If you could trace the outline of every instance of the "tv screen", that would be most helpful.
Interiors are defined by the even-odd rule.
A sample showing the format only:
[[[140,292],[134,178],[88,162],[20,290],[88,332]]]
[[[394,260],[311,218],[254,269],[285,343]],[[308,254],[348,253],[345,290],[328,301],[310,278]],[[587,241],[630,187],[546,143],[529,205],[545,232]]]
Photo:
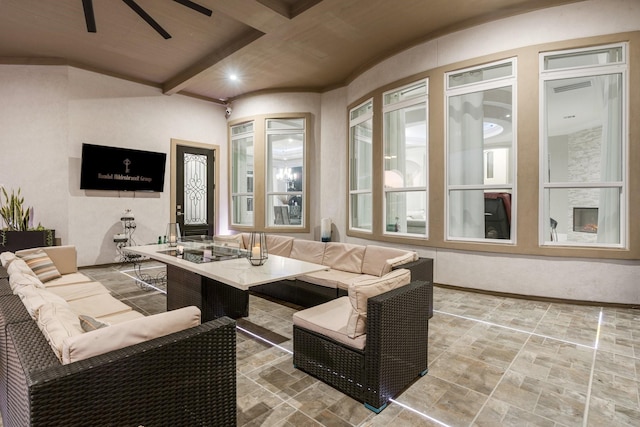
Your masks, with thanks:
[[[137,191],[162,192],[164,184],[166,153],[154,152],[114,147],[103,146],[83,143],[82,150],[81,177],[80,188],[98,190]]]

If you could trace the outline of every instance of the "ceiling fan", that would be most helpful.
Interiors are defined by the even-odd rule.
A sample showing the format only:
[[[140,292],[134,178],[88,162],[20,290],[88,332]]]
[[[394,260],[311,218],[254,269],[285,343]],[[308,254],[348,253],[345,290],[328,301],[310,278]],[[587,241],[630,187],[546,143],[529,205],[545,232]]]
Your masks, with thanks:
[[[122,0],[126,4],[165,39],[171,38],[171,35],[141,7],[137,4],[135,0]],[[93,0],[82,0],[87,30],[89,32],[95,33],[97,30],[93,7]],[[208,16],[212,16],[212,10],[209,9],[194,2],[189,0],[174,0],[175,2],[183,5],[193,10]]]

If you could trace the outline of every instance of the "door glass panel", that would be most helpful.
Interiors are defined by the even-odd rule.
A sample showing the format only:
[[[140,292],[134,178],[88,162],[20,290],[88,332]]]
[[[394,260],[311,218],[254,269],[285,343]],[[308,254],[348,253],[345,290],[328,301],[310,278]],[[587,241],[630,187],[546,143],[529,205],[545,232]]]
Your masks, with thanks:
[[[184,158],[184,221],[185,225],[196,225],[207,224],[207,192],[208,188],[207,177],[207,156],[188,153],[185,153]]]

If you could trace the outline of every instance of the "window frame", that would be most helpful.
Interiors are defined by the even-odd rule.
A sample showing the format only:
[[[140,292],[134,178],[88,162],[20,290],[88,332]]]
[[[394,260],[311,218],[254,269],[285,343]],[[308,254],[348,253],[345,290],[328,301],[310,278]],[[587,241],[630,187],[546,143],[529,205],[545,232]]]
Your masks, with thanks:
[[[247,203],[247,212],[249,212],[249,200],[251,200],[251,204],[254,208],[251,212],[255,211],[255,185],[252,186],[252,191],[240,192],[234,192],[233,184],[235,179],[240,177],[235,176],[234,165],[235,165],[234,156],[235,152],[234,145],[236,141],[247,138],[251,135],[254,154],[254,162],[253,166],[252,177],[255,177],[256,155],[256,124],[254,120],[246,120],[229,126],[230,144],[229,156],[230,158],[230,168],[229,193],[230,201],[229,224],[233,227],[253,227],[255,224],[255,214],[252,214],[251,223],[247,224],[234,222],[235,218],[236,200],[241,200],[237,198],[246,197]],[[251,131],[242,133],[235,135],[232,133],[234,128],[245,126],[250,123],[252,124]]]
[[[264,190],[265,197],[264,204],[265,213],[264,217],[265,223],[265,229],[271,231],[294,228],[304,229],[306,225],[305,217],[307,193],[305,190],[307,179],[307,134],[308,120],[304,117],[269,117],[265,119],[265,130],[264,134],[265,148],[265,155],[264,182],[268,183],[271,176],[272,164],[272,152],[270,151],[269,136],[272,135],[302,134],[302,174],[301,178],[302,184],[301,190],[292,192],[286,191],[284,192],[280,191],[270,190],[268,184]],[[272,196],[300,196],[302,201],[301,210],[302,208],[301,224],[275,224],[270,221],[271,216],[270,201]],[[270,129],[268,125],[269,121],[288,120],[302,120],[302,128],[294,129]]]
[[[444,133],[445,137],[444,164],[444,181],[445,185],[444,194],[445,202],[444,211],[444,240],[450,242],[496,244],[513,246],[517,245],[517,181],[518,115],[517,111],[518,89],[518,64],[517,57],[511,57],[505,59],[452,71],[444,73],[445,88],[444,99]],[[510,161],[511,171],[511,184],[485,184],[469,185],[451,184],[449,172],[451,168],[449,151],[450,143],[450,130],[449,99],[453,97],[503,88],[511,86],[511,114],[512,136],[510,148],[512,152]],[[450,220],[450,195],[452,191],[493,190],[501,191],[506,189],[510,190],[511,198],[510,209],[510,239],[464,237],[452,236]],[[494,68],[511,62],[512,70],[510,75],[491,78],[477,82],[473,82],[454,86],[450,85],[450,76],[478,70]],[[486,157],[483,151],[483,177]]]
[[[621,42],[580,48],[541,52],[539,54],[539,151],[540,155],[539,164],[539,204],[538,242],[541,247],[548,247],[614,249],[627,249],[629,240],[628,232],[629,210],[629,98],[630,94],[629,71],[629,49],[628,42]],[[545,82],[572,78],[604,76],[613,74],[621,74],[623,87],[621,93],[621,107],[622,111],[621,124],[621,170],[620,175],[623,181],[551,182],[546,178],[549,168],[548,127],[546,109],[546,100]],[[545,193],[554,189],[605,189],[608,188],[620,188],[619,243],[600,243],[557,241],[547,239],[550,228],[545,225],[551,216],[546,214],[549,209],[545,201]],[[545,61],[548,57],[601,51],[621,47],[622,60],[604,64],[586,65],[572,67],[545,69]]]
[[[349,110],[348,153],[348,213],[348,230],[355,232],[372,235],[375,227],[374,217],[373,192],[374,185],[373,166],[374,148],[375,144],[374,125],[375,115],[374,111],[375,107],[374,98],[371,97]],[[370,187],[367,189],[355,189],[352,181],[353,173],[353,157],[354,141],[352,139],[352,128],[367,121],[371,121],[371,149],[370,168],[372,172],[370,179]],[[369,213],[371,220],[371,229],[354,227],[353,222],[353,196],[365,195],[367,194],[371,195],[371,212]],[[356,111],[368,105],[370,103],[369,111],[352,118]]]
[[[310,229],[310,210],[309,193],[311,172],[308,158],[313,142],[311,113],[296,113],[277,113],[252,116],[231,121],[227,124],[229,145],[228,156],[229,165],[228,172],[228,195],[229,205],[228,226],[229,230],[243,232],[253,231],[299,233],[308,233]],[[303,133],[304,143],[302,189],[303,194],[301,213],[301,224],[289,224],[274,226],[268,224],[269,216],[266,210],[268,199],[266,182],[268,161],[267,145],[267,120],[303,119],[304,123]],[[253,225],[233,224],[233,177],[235,172],[232,157],[233,153],[231,141],[232,128],[247,122],[254,123],[253,213]]]
[[[385,153],[388,141],[386,140],[387,130],[386,114],[392,112],[402,110],[424,104],[425,114],[425,163],[423,172],[425,176],[425,186],[408,187],[406,186],[394,188],[386,187],[383,177],[382,190],[382,213],[381,218],[382,222],[381,227],[383,236],[418,238],[428,239],[429,235],[429,135],[429,78],[424,78],[389,90],[382,93],[382,152]],[[392,193],[405,193],[405,194],[422,191],[425,195],[424,217],[425,229],[425,233],[412,233],[395,231],[391,232],[387,230],[387,197]],[[385,100],[387,95],[411,88],[417,88],[424,85],[424,94],[419,95],[411,98],[393,103],[386,103]],[[386,172],[385,159],[383,154],[382,158],[381,171]]]

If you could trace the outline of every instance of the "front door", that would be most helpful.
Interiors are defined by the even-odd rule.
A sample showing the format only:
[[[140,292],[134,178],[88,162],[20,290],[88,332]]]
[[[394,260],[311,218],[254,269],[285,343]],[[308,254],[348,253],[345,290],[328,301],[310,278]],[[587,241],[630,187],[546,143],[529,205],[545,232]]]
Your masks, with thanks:
[[[176,146],[176,219],[180,226],[182,237],[213,235],[214,225],[214,194],[215,190],[214,173],[215,150],[180,145]]]

